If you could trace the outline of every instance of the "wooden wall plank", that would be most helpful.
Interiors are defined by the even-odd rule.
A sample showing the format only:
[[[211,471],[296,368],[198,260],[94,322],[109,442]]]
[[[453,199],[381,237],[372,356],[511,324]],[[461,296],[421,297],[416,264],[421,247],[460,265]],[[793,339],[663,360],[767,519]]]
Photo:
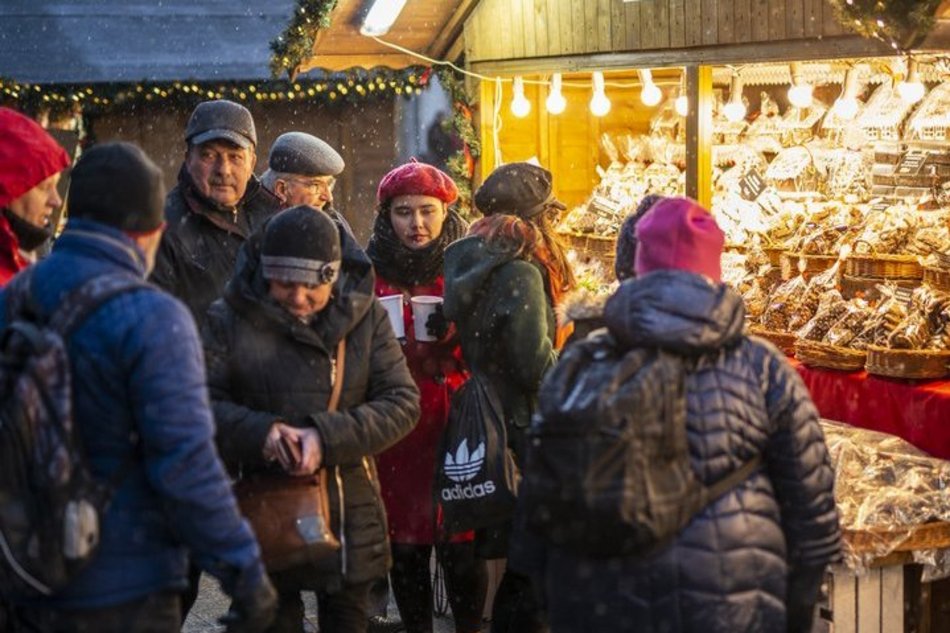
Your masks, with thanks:
[[[657,36],[655,25],[656,17],[655,13],[657,0],[640,0],[641,41],[642,49],[653,49],[658,47]]]
[[[571,53],[582,53],[589,51],[589,43],[587,40],[585,5],[591,4],[589,0],[580,3],[575,0],[569,0],[571,14],[569,19],[571,24],[572,38]]]
[[[497,41],[493,44],[494,59],[514,59],[512,39],[513,33],[511,20],[509,14],[508,0],[497,0],[493,3],[495,11],[489,14],[493,16],[492,23],[489,27],[489,31],[486,36]]]
[[[535,12],[535,0],[521,0],[521,12],[524,34],[524,46],[525,56],[529,58],[538,56],[538,51],[536,35]]]
[[[880,628],[881,614],[881,569],[870,569],[867,574],[857,578],[857,633],[882,633]]]
[[[560,21],[559,0],[546,0],[547,14],[547,29],[548,51],[548,55],[557,55],[562,53]]]
[[[786,0],[786,34],[789,39],[799,39],[804,37],[804,0]]]
[[[626,20],[625,5],[622,0],[608,0],[610,4],[611,36],[610,40],[612,51],[621,51],[627,49],[625,18]]]
[[[845,566],[837,566],[833,568],[834,573],[832,591],[832,610],[834,621],[834,633],[857,633],[857,614],[856,610],[857,598],[857,579]]]
[[[882,568],[882,601],[881,630],[886,632],[891,631],[896,631],[900,632],[905,630],[904,606],[905,598],[905,585],[904,566],[894,565]]]
[[[571,0],[556,0],[558,11],[557,21],[560,34],[560,50],[562,54],[570,54],[574,52],[573,35],[572,21],[573,17],[571,4]]]
[[[718,43],[718,4],[717,0],[702,0],[702,45],[713,45]]]
[[[534,0],[535,22],[535,33],[536,49],[539,56],[544,56],[556,54],[555,50],[551,47],[551,40],[549,34],[549,27],[550,21],[547,0]]]
[[[626,26],[627,42],[626,46],[627,50],[640,50],[642,46],[640,15],[640,2],[630,2],[625,4],[625,20]]]
[[[734,22],[735,18],[734,7],[734,0],[719,0],[718,5],[718,44],[728,44],[735,43],[735,27]]]
[[[670,0],[656,0],[655,19],[656,43],[657,47],[662,48],[670,48]]]
[[[782,40],[786,39],[786,0],[769,0],[769,40]]]
[[[508,0],[509,4],[505,15],[510,15],[510,42],[509,46],[512,58],[524,58],[526,50],[525,43],[525,29],[522,9],[520,0]],[[504,22],[509,20],[500,20]]]
[[[685,21],[685,28],[686,46],[700,46],[703,42],[702,0],[686,0],[684,11]]]
[[[481,59],[480,43],[476,33],[476,25],[478,21],[478,11],[475,11],[464,24],[463,29],[463,39],[465,47],[466,59]]]
[[[669,20],[670,30],[670,47],[675,48],[681,48],[687,45],[686,34],[686,21],[685,14],[686,0],[670,0],[670,16]]]
[[[816,37],[822,33],[822,27],[821,6],[824,0],[804,0],[803,7],[804,37]]]
[[[751,0],[752,20],[752,40],[756,42],[765,41],[769,41],[769,0]]]
[[[599,45],[598,50],[601,52],[608,52],[612,50],[613,32],[612,23],[611,0],[598,0],[597,11],[597,24],[595,28]]]
[[[823,35],[828,35],[832,36],[842,34],[846,32],[845,28],[837,20],[833,7],[830,5],[829,0],[822,0],[822,9]]]
[[[752,41],[752,19],[751,4],[750,0],[734,0],[734,41],[737,43],[747,43]]]

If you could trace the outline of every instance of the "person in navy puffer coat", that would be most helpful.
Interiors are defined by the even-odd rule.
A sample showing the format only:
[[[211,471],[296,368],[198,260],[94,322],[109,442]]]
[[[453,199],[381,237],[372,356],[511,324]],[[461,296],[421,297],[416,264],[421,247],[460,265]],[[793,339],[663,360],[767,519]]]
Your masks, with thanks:
[[[743,334],[744,310],[740,296],[720,282],[720,257],[724,237],[711,215],[692,200],[674,197],[657,203],[637,225],[636,279],[625,282],[606,304],[606,326],[619,348],[655,347],[697,359],[696,368],[686,375],[688,443],[692,469],[709,486],[761,454],[765,466],[701,511],[668,546],[649,557],[592,558],[551,546],[547,547],[544,583],[552,632],[723,633],[774,633],[810,631],[824,568],[839,557],[840,532],[833,493],[834,475],[814,405],[797,373],[770,343]]]
[[[26,631],[169,632],[181,630],[179,593],[185,585],[189,551],[199,565],[219,579],[225,591],[235,597],[234,627],[245,633],[263,630],[272,619],[277,596],[262,566],[259,548],[249,525],[242,519],[213,441],[214,428],[205,376],[202,350],[193,320],[183,303],[143,281],[154,260],[162,232],[164,188],[159,168],[135,145],[122,143],[97,146],[84,154],[73,171],[69,194],[71,219],[49,257],[29,270],[33,299],[43,313],[50,314],[67,293],[94,278],[120,274],[143,284],[106,300],[76,327],[66,342],[71,365],[75,425],[93,477],[106,483],[119,468],[124,473],[101,523],[100,546],[87,566],[59,592],[34,603],[16,605],[16,617]],[[0,327],[4,326],[9,289],[17,284],[16,278],[0,297]]]

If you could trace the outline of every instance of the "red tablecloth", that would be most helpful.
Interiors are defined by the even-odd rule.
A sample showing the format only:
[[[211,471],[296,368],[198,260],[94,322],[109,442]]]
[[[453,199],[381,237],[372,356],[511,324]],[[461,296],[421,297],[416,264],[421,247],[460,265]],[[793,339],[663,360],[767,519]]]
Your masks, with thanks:
[[[896,380],[870,375],[863,371],[851,373],[807,367],[793,359],[789,359],[802,377],[822,417],[847,423],[855,426],[897,435],[936,457],[950,460],[950,380],[921,381]]]

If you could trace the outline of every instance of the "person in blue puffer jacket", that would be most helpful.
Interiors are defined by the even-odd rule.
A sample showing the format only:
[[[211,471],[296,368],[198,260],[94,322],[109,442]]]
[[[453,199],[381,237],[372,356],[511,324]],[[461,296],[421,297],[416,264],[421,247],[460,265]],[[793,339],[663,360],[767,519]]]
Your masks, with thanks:
[[[764,466],[699,512],[669,545],[648,556],[596,558],[551,545],[545,550],[544,587],[552,633],[777,633],[810,631],[824,568],[839,558],[840,532],[833,490],[834,476],[817,413],[802,380],[770,342],[743,335],[745,313],[741,297],[721,282],[720,260],[724,236],[710,213],[688,198],[667,198],[653,205],[637,225],[636,278],[624,282],[607,303],[603,320],[619,351],[652,346],[696,361],[686,375],[686,427],[691,469],[708,487],[761,455]]]
[[[272,620],[277,597],[263,568],[254,534],[239,513],[226,472],[217,455],[201,347],[193,319],[180,301],[143,281],[151,268],[162,232],[164,188],[159,168],[137,146],[122,143],[97,146],[85,153],[73,171],[69,194],[71,220],[48,258],[35,265],[31,273],[32,298],[42,313],[51,314],[66,294],[93,278],[119,273],[143,284],[107,300],[74,329],[67,342],[72,374],[75,422],[92,476],[106,483],[119,468],[125,470],[101,524],[100,545],[92,560],[66,587],[41,601],[14,606],[16,622],[26,631],[169,632],[180,630],[179,592],[185,587],[189,550],[197,563],[220,580],[224,590],[236,598],[230,631],[262,631]],[[4,326],[9,285],[0,298],[0,327]]]

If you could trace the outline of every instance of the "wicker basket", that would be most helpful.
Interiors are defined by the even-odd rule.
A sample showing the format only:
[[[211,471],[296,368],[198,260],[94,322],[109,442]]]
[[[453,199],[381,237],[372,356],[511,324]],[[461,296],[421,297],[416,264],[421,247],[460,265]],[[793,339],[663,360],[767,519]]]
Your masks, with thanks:
[[[782,277],[785,281],[791,279],[802,272],[806,275],[812,275],[831,268],[839,258],[834,255],[811,255],[799,253],[783,252],[781,255],[781,263]],[[800,263],[804,261],[804,269],[800,271]]]
[[[790,333],[767,330],[758,326],[749,326],[748,333],[765,339],[771,342],[787,356],[791,357],[795,357],[795,346],[796,338],[795,334]]]
[[[923,277],[923,269],[915,256],[897,255],[866,255],[852,254],[844,263],[844,274],[853,277],[885,279],[903,279],[918,280]]]
[[[879,278],[854,277],[843,274],[840,280],[840,285],[842,296],[846,299],[851,299],[855,297],[860,296],[870,300],[879,298],[880,294],[877,287],[885,281]],[[921,285],[921,281],[912,279],[887,280],[887,284],[892,284],[902,288],[915,289]]]
[[[572,232],[562,232],[558,235],[562,237],[569,247],[575,250],[581,255],[590,258],[596,259],[612,267],[616,252],[616,237],[605,237],[593,234],[578,233]]]
[[[950,374],[950,351],[934,350],[914,350],[892,349],[873,346],[869,346],[866,367],[868,373],[883,376],[910,379],[931,379],[942,378]]]
[[[858,554],[877,551],[885,544],[888,550],[902,552],[917,550],[944,549],[950,546],[950,523],[944,522],[933,522],[923,524],[907,526],[903,530],[899,525],[892,528],[868,528],[861,530],[842,529],[842,536],[852,552]]]
[[[820,342],[798,339],[795,344],[795,357],[806,365],[843,371],[858,371],[864,368],[867,356],[866,352]]]
[[[923,282],[939,290],[950,292],[950,270],[941,268],[931,267],[923,267]]]

